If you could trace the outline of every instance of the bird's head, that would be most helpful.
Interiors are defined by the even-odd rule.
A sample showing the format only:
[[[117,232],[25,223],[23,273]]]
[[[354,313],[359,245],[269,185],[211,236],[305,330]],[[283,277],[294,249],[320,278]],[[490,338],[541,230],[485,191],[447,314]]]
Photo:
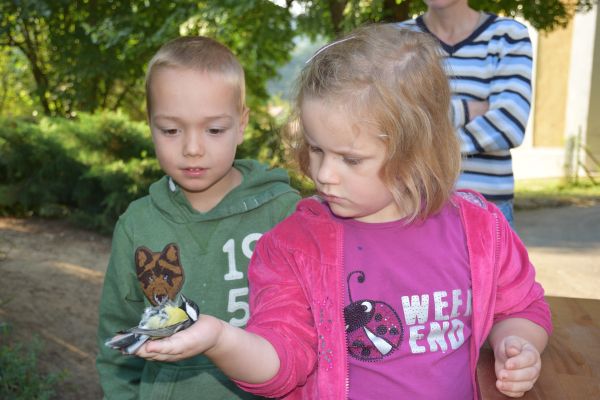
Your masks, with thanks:
[[[182,294],[180,295],[181,299],[181,303],[180,308],[187,314],[190,319],[190,320],[195,322],[199,318],[200,310],[198,305],[193,301],[187,298]]]

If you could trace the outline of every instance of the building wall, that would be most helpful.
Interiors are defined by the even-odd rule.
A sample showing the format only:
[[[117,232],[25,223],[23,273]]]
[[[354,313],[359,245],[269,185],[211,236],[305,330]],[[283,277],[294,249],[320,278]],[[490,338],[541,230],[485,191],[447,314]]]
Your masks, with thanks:
[[[574,159],[574,155],[565,150],[573,143],[573,139],[579,135],[596,159],[600,160],[600,26],[599,8],[597,4],[592,11],[584,14],[577,14],[566,28],[555,31],[549,34],[539,33],[530,28],[534,54],[533,89],[532,111],[523,145],[512,151],[515,179],[521,179],[556,177],[565,176],[566,167]],[[600,166],[594,165],[590,158],[582,154],[582,160],[589,169],[598,171]],[[582,175],[584,170],[579,168],[578,173]]]
[[[592,73],[591,80],[590,101],[587,125],[586,145],[592,156],[586,157],[586,165],[589,170],[596,172],[600,172],[600,83],[600,7],[596,6],[596,37],[592,59]]]
[[[533,133],[533,147],[562,147],[564,143],[564,135],[568,86],[568,80],[571,52],[572,22],[566,28],[547,33],[540,33],[538,37],[535,73],[536,80],[534,96],[536,100],[532,115],[534,128]]]
[[[572,54],[569,75],[567,109],[565,128],[565,139],[572,142],[574,137],[579,137],[584,145],[596,147],[591,149],[594,153],[600,150],[597,145],[600,130],[594,128],[600,119],[598,107],[593,105],[598,103],[598,78],[600,58],[600,52],[596,50],[600,44],[600,28],[598,21],[599,8],[597,4],[592,11],[584,14],[577,14],[573,21],[573,37],[571,42]],[[589,165],[589,159],[582,153],[580,158],[584,163]],[[585,172],[580,168],[577,172],[581,175]]]

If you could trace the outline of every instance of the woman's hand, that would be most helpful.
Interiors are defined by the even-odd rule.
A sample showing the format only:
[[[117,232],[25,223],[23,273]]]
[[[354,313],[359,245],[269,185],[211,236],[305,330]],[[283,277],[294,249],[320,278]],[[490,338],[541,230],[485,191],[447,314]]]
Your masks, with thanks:
[[[468,112],[470,121],[477,117],[485,114],[489,109],[489,102],[487,101],[480,101],[470,100],[472,101],[467,101]]]

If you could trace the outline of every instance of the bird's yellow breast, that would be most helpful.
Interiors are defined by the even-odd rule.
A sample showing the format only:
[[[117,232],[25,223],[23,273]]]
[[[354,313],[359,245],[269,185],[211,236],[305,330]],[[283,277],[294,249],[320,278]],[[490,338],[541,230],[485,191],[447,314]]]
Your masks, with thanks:
[[[188,319],[187,314],[179,307],[167,304],[161,309],[159,313],[150,317],[144,324],[146,329],[157,329],[162,328],[180,323]]]
[[[188,319],[188,316],[181,308],[172,306],[167,306],[166,310],[169,317],[167,321],[166,326],[168,326],[176,324],[184,321]]]

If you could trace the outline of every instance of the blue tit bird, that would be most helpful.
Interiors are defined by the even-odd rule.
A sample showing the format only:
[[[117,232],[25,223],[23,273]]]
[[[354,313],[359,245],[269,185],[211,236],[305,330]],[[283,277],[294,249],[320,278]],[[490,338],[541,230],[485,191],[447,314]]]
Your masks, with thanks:
[[[105,342],[106,346],[118,350],[126,354],[134,354],[147,340],[167,337],[188,327],[198,319],[199,315],[199,308],[196,303],[180,294],[181,299],[180,304],[170,300],[166,300],[157,306],[150,306],[145,309],[138,326],[119,332],[113,337]]]

